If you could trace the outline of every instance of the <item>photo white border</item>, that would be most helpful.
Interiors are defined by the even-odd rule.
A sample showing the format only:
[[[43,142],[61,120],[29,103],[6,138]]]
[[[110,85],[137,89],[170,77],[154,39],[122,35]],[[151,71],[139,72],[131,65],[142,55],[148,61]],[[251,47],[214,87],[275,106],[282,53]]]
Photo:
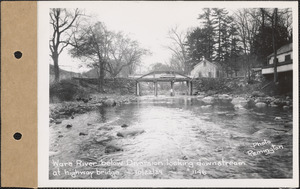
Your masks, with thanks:
[[[49,35],[49,8],[86,8],[97,5],[99,3],[116,3],[117,6],[121,6],[124,3],[133,3],[135,2],[97,1],[38,1],[38,89],[38,187],[186,187],[274,187],[299,187],[299,168],[298,146],[299,142],[298,129],[299,124],[298,101],[298,51],[298,1],[230,1],[226,2],[222,1],[190,1],[186,2],[178,1],[164,1],[164,3],[178,3],[184,6],[196,4],[199,6],[210,8],[216,7],[229,8],[262,8],[260,7],[269,8],[276,7],[281,8],[288,7],[292,7],[293,13],[293,101],[293,179],[175,179],[166,179],[162,180],[158,179],[131,179],[121,180],[117,179],[107,180],[49,180]],[[160,2],[139,1],[139,3],[162,3]]]

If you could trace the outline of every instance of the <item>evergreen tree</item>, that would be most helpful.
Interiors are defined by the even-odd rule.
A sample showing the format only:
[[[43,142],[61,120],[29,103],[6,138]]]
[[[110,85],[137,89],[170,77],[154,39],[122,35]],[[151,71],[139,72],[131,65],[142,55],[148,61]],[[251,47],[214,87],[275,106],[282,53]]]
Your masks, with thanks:
[[[273,48],[272,35],[272,24],[271,24],[269,19],[266,18],[266,10],[262,10],[262,17],[261,24],[259,30],[259,32],[254,36],[253,47],[254,51],[253,52],[258,58],[259,62],[260,62],[264,65],[268,64],[267,63],[267,56],[273,53],[274,52]],[[278,24],[274,33],[276,36],[276,43],[277,49],[284,45],[285,45],[291,42],[290,39],[290,35],[287,28],[283,23],[284,23],[283,17],[278,17]]]
[[[226,9],[222,8],[213,8],[212,11],[213,22],[212,23],[214,27],[215,34],[215,39],[216,43],[215,48],[216,49],[215,54],[214,60],[220,62],[225,62],[226,60],[225,61],[226,48],[228,47],[227,40],[227,31],[228,25],[230,21],[228,18],[228,12]]]
[[[198,19],[202,20],[203,27],[202,28],[203,43],[206,45],[204,56],[208,59],[212,59],[213,57],[215,41],[214,39],[215,35],[215,29],[213,25],[213,23],[212,12],[210,8],[204,8],[203,10],[203,14],[200,14],[198,18]]]

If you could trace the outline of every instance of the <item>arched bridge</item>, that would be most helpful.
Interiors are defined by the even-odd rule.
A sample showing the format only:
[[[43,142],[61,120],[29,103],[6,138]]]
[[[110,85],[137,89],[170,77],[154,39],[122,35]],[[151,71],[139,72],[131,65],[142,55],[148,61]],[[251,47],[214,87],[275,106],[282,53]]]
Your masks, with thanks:
[[[143,82],[153,82],[154,86],[154,95],[157,96],[158,92],[158,87],[157,83],[160,82],[170,82],[171,86],[171,94],[173,97],[174,93],[174,83],[177,82],[186,82],[188,87],[189,95],[192,95],[192,79],[188,76],[175,71],[154,71],[136,78],[136,95],[140,96],[140,83]]]

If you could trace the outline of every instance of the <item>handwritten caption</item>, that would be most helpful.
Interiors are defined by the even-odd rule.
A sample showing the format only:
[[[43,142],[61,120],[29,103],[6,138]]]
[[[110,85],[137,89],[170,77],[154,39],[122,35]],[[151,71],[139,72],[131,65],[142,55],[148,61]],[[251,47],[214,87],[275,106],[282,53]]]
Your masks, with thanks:
[[[243,166],[247,164],[243,161],[228,161],[223,158],[218,161],[206,161],[202,160],[194,161],[188,161],[179,159],[175,160],[158,161],[136,161],[132,160],[116,161],[112,159],[106,160],[102,160],[91,162],[87,162],[80,160],[71,161],[67,162],[62,162],[58,160],[52,160],[51,163],[54,168],[51,172],[52,172],[52,176],[57,177],[64,175],[70,176],[73,178],[77,178],[83,176],[90,178],[93,178],[97,175],[109,175],[115,177],[122,173],[118,170],[112,170],[111,168],[116,166],[119,167],[130,167],[137,168],[132,172],[126,172],[126,174],[141,175],[161,175],[165,173],[162,171],[167,169],[163,169],[163,166],[174,167],[185,167],[191,174],[206,175],[207,173],[204,168],[210,166],[226,166],[224,167],[233,166]]]
[[[265,155],[269,155],[274,153],[279,150],[281,150],[283,149],[283,145],[276,145],[271,143],[271,141],[265,139],[261,142],[256,142],[252,143],[250,147],[255,148],[252,150],[248,150],[247,153],[250,156]],[[264,149],[261,149],[262,148]]]

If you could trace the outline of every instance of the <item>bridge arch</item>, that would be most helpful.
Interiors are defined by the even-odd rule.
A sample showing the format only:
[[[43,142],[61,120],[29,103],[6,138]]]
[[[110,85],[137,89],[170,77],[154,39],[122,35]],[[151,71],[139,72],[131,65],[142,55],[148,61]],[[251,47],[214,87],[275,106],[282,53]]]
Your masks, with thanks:
[[[154,71],[149,73],[148,73],[136,78],[136,95],[139,96],[140,96],[140,83],[143,82],[153,82],[154,86],[154,95],[157,96],[158,92],[158,88],[157,83],[160,82],[170,82],[171,84],[171,96],[175,95],[174,94],[174,83],[177,82],[186,82],[188,86],[189,94],[190,95],[192,95],[192,78],[191,78],[188,76],[179,72],[173,71]]]

